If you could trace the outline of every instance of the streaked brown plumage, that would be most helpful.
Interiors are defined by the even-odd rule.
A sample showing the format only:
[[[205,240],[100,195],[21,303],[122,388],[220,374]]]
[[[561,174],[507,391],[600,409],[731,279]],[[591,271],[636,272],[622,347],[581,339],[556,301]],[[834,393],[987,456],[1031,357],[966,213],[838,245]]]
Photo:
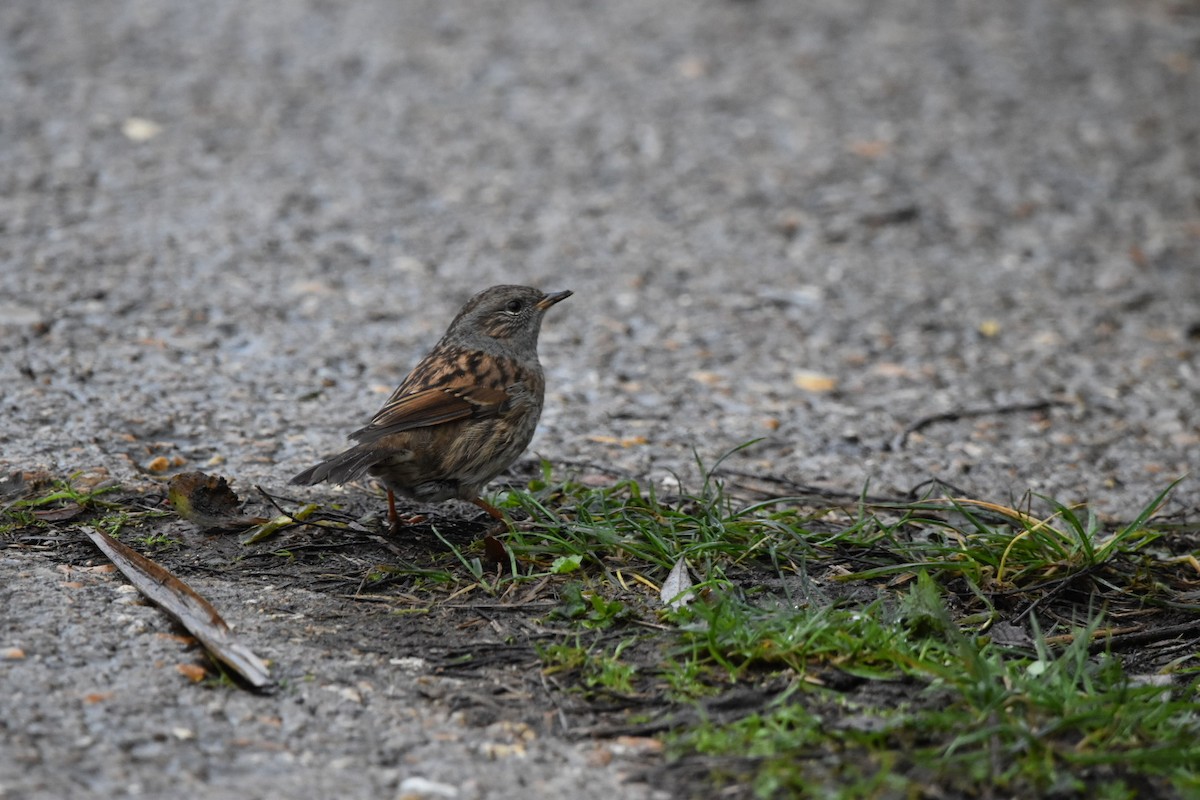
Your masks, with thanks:
[[[504,285],[491,287],[475,295],[462,308],[434,349],[413,369],[369,423],[349,436],[359,444],[294,476],[292,483],[309,485],[321,482],[343,483],[368,474],[380,480],[388,490],[389,518],[395,524],[395,493],[429,504],[455,498],[476,503],[498,518],[500,513],[478,497],[480,490],[522,454],[532,438],[543,406],[544,376],[536,351],[542,317],[548,308],[573,294],[569,291],[548,294],[531,287]]]

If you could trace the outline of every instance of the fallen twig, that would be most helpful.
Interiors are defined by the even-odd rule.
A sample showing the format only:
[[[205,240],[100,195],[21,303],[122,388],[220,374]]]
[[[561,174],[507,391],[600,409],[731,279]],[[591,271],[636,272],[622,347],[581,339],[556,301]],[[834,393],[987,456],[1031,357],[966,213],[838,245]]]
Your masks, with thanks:
[[[214,658],[231,669],[256,690],[265,690],[273,685],[267,665],[237,639],[218,612],[209,602],[161,565],[95,528],[84,526],[82,530],[144,596],[180,622],[196,639],[200,641]]]
[[[884,447],[885,450],[898,451],[905,447],[908,439],[911,435],[939,422],[951,422],[963,419],[1004,414],[1044,411],[1056,407],[1068,407],[1074,404],[1064,400],[1045,400],[1009,404],[977,409],[963,409],[933,414],[919,419],[906,428]]]

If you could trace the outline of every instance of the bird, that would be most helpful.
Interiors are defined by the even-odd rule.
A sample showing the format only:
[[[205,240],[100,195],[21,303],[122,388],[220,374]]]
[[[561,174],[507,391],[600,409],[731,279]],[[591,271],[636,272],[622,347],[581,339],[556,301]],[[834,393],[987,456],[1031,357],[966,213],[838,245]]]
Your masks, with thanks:
[[[482,488],[514,462],[528,447],[543,409],[545,380],[536,348],[545,311],[574,294],[570,290],[548,293],[529,286],[497,285],[479,292],[466,302],[432,350],[412,369],[368,424],[348,436],[357,444],[293,476],[291,484],[345,483],[370,474],[387,489],[389,526],[397,528],[396,494],[425,504],[457,499],[474,503],[498,521],[504,514],[479,496]]]

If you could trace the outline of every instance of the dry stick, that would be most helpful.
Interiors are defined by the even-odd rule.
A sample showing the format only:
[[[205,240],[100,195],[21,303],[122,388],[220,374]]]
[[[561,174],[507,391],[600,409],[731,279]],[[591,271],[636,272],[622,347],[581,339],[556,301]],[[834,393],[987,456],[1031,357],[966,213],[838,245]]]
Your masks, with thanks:
[[[550,686],[550,681],[544,670],[538,670],[544,691],[551,703],[556,709],[562,729],[562,733],[570,735],[572,730],[564,709],[558,699],[556,692]],[[561,690],[557,683],[555,683],[555,689]]]
[[[898,451],[904,448],[910,435],[938,422],[951,422],[963,419],[1004,414],[1043,411],[1056,407],[1068,407],[1074,404],[1065,400],[1040,400],[1030,402],[1009,404],[980,409],[966,409],[939,413],[920,418],[895,437],[884,449],[892,451]]]
[[[102,531],[89,526],[83,526],[79,529],[103,552],[139,592],[182,625],[193,636],[202,643],[214,661],[224,664],[257,690],[266,691],[274,686],[266,663],[239,640],[209,601],[164,567]]]
[[[804,498],[810,497],[825,500],[859,502],[864,500],[871,505],[907,502],[902,498],[885,497],[868,495],[864,498],[862,494],[818,487],[802,484],[780,476],[762,474],[722,467],[712,473],[716,477],[726,476],[761,481],[785,486],[792,495]],[[773,497],[768,492],[741,484],[741,488],[750,490],[767,497]]]
[[[1103,652],[1107,650],[1123,650],[1172,638],[1179,636],[1190,635],[1195,639],[1200,632],[1200,628],[1195,621],[1135,632],[1095,637],[1088,647],[1090,653]]]
[[[259,485],[255,483],[254,487],[265,500],[277,511],[279,515],[292,518],[292,515],[281,507],[274,497],[268,493]]]
[[[856,504],[863,503],[869,506],[908,508],[926,487],[941,487],[945,494],[952,495],[957,499],[976,499],[968,492],[940,478],[929,478],[908,489],[902,497],[864,494],[860,492],[850,492],[802,484],[779,475],[762,474],[722,467],[712,473],[718,477],[727,476],[771,483],[786,487],[790,496],[806,499],[820,499],[838,502],[845,501]],[[779,498],[770,492],[741,483],[739,487],[756,493],[767,499]]]

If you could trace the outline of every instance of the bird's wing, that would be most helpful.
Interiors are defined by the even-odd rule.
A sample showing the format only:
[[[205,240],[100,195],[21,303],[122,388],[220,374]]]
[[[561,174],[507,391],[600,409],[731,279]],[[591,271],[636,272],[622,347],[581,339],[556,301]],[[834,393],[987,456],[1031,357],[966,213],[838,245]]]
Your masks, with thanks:
[[[510,395],[504,389],[484,387],[464,382],[457,385],[452,384],[393,396],[376,414],[368,425],[351,434],[351,438],[364,443],[374,441],[394,433],[467,419],[493,416],[501,412]]]

